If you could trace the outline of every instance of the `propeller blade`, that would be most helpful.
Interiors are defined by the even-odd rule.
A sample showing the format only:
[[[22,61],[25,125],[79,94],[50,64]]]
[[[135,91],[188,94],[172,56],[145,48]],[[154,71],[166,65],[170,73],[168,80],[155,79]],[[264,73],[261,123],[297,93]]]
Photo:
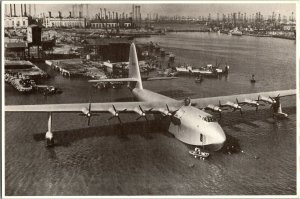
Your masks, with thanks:
[[[90,126],[90,123],[91,117],[88,117],[88,126]]]
[[[166,103],[167,111],[170,112],[168,105]]]
[[[144,112],[140,105],[139,106],[139,107],[142,112],[143,114]]]
[[[115,112],[117,112],[117,111],[114,105],[112,105]]]
[[[88,108],[90,114],[91,110],[91,103],[89,103],[89,110]]]
[[[258,104],[256,107],[256,113],[258,110]]]
[[[242,109],[240,107],[239,111],[240,110],[241,117],[243,114]]]
[[[136,118],[137,122],[142,116],[138,116],[140,117]]]
[[[120,124],[122,124],[122,122],[119,116],[117,117],[118,119]]]

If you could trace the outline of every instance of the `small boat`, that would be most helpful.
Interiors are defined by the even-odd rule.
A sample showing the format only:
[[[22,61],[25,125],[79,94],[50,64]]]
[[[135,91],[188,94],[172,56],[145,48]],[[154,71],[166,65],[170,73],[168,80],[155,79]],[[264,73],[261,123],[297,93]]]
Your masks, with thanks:
[[[210,157],[209,156],[210,154],[206,152],[197,151],[193,150],[192,150],[188,152],[196,158],[200,157],[198,158],[203,159]]]
[[[203,77],[201,75],[199,78],[198,76],[195,80],[196,83],[201,83],[203,81]]]

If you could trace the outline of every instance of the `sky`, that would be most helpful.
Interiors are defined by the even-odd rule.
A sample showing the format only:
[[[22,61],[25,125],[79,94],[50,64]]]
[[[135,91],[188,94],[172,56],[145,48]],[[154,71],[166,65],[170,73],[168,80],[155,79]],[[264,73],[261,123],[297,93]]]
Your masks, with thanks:
[[[173,16],[177,15],[182,16],[188,16],[197,17],[202,16],[207,17],[211,13],[212,18],[216,18],[217,13],[223,14],[222,13],[226,14],[236,12],[247,13],[248,16],[257,12],[261,12],[261,14],[265,16],[272,15],[272,12],[279,13],[282,15],[291,16],[293,11],[295,14],[296,5],[292,3],[239,3],[241,2],[235,3],[212,3],[198,3],[187,3],[183,1],[180,3],[173,4],[167,3],[140,3],[134,5],[140,5],[141,9],[142,17],[146,17],[149,12],[153,14],[157,13],[160,16]],[[36,10],[37,14],[42,13],[48,13],[48,11],[52,11],[52,16],[57,16],[59,11],[61,11],[63,16],[68,16],[70,11],[72,11],[72,4],[68,2],[63,4],[55,2],[43,2],[46,4],[36,4]],[[123,3],[105,4],[98,1],[89,5],[89,16],[92,17],[98,12],[100,8],[105,8],[109,11],[114,11],[120,13],[124,12],[128,14],[132,11],[132,3],[128,2],[127,4]],[[17,14],[20,13],[20,5],[16,5]],[[9,11],[8,6],[7,7],[7,11]],[[84,12],[86,11],[84,6]]]

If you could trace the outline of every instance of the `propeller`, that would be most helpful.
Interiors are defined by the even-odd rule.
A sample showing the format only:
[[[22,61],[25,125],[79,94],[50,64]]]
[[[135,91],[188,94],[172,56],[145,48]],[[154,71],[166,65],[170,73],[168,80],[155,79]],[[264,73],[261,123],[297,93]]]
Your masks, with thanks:
[[[146,110],[145,112],[139,104],[139,108],[141,112],[142,113],[138,113],[141,115],[137,118],[135,119],[138,120],[139,120],[139,119],[144,117],[147,122],[148,120],[146,116]],[[148,110],[148,112],[152,110],[154,108],[152,108]]]
[[[277,112],[280,105],[280,94],[277,95],[279,96],[274,97],[274,98],[269,96],[269,97],[273,102],[271,105],[270,109],[274,108],[272,109],[274,110],[272,111]]]
[[[243,113],[241,107],[239,105],[238,99],[236,97],[237,106],[238,104],[237,108],[234,108],[234,111],[236,111],[236,109],[240,109],[239,110],[242,117]]]
[[[93,114],[91,110],[91,104],[90,102],[88,108],[84,107],[82,110],[82,113],[78,114],[81,116],[85,116],[87,119],[87,124],[89,127],[91,119],[92,116],[96,116],[99,114]]]
[[[91,103],[89,103],[88,114],[87,112],[88,123],[88,127],[90,125],[91,115]]]
[[[114,115],[112,116],[107,120],[110,120],[116,117],[121,125],[122,123],[122,122],[120,118],[119,113],[121,111],[117,111],[117,110],[114,105],[112,105],[113,109],[114,110],[110,112]],[[126,109],[122,110],[124,111],[128,110]]]

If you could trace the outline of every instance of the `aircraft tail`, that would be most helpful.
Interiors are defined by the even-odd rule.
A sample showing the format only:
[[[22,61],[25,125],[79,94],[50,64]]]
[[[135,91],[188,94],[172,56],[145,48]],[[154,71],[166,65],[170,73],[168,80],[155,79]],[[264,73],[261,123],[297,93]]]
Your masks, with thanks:
[[[137,55],[136,48],[134,43],[132,43],[130,47],[129,60],[129,78],[133,78],[137,80],[135,87],[136,88],[143,89],[141,76],[140,73],[138,61]]]
[[[132,43],[130,47],[129,60],[129,73],[128,78],[109,79],[90,80],[88,81],[91,82],[129,82],[130,84],[130,88],[134,88],[143,89],[141,77],[139,68],[137,55],[136,50],[134,43]]]

